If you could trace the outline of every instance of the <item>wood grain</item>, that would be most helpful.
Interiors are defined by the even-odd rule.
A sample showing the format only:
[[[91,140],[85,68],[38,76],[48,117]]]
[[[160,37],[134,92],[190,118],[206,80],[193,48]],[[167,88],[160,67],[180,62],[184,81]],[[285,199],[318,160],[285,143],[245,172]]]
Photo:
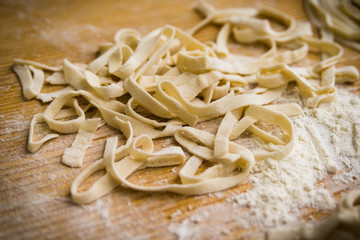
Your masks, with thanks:
[[[29,123],[34,114],[45,111],[45,105],[36,100],[26,101],[22,95],[20,83],[11,69],[13,58],[34,60],[50,65],[60,65],[65,57],[73,62],[82,62],[87,63],[94,59],[98,45],[103,42],[111,41],[115,32],[120,28],[129,27],[137,29],[140,33],[145,34],[157,27],[172,24],[186,30],[199,22],[200,18],[192,9],[195,2],[188,0],[159,0],[155,1],[137,0],[128,1],[124,0],[61,0],[57,1],[37,0],[1,0],[0,5],[0,192],[0,239],[153,239],[175,239],[176,235],[170,231],[172,225],[178,224],[189,217],[196,209],[206,208],[214,218],[207,218],[195,226],[198,239],[264,239],[264,230],[256,227],[243,228],[234,219],[247,209],[235,209],[225,200],[229,197],[242,192],[251,187],[246,183],[218,194],[211,194],[199,196],[184,196],[168,193],[145,193],[119,187],[101,199],[85,206],[79,206],[71,202],[69,192],[71,182],[81,170],[68,168],[60,163],[61,157],[65,148],[70,146],[75,135],[65,135],[46,144],[37,152],[33,154],[26,151],[26,146]],[[289,13],[299,20],[306,20],[300,0],[288,1],[247,0],[243,1],[228,0],[224,1],[211,1],[217,8],[238,7],[255,7],[265,3],[270,6]],[[85,166],[101,157],[107,136],[118,134],[116,130],[104,126],[98,131],[91,147],[86,153]],[[147,179],[151,182],[157,181],[156,177],[165,176],[170,179],[174,177],[170,167],[134,175],[131,180],[140,182]],[[341,63],[359,66],[359,54],[347,49]],[[195,36],[201,41],[214,40],[217,27],[209,27]],[[324,213],[304,209],[304,217],[311,215],[321,217]],[[156,144],[160,146],[172,143],[167,140],[159,140]]]

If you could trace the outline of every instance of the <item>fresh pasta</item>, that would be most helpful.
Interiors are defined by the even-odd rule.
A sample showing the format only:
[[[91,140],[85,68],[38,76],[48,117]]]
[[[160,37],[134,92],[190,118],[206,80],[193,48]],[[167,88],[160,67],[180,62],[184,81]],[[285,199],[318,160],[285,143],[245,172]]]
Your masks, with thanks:
[[[35,125],[40,122],[45,122],[51,130],[62,134],[77,133],[73,145],[65,150],[62,162],[71,167],[81,167],[86,149],[90,146],[94,133],[104,123],[116,129],[128,139],[124,145],[118,146],[118,137],[110,137],[106,141],[103,157],[89,165],[75,178],[70,189],[72,198],[78,204],[88,203],[101,197],[120,184],[141,191],[168,191],[187,195],[202,194],[223,190],[239,184],[247,178],[256,162],[266,158],[281,159],[290,153],[295,143],[295,135],[290,117],[302,114],[302,107],[295,103],[279,104],[274,103],[284,92],[290,82],[294,82],[299,88],[304,100],[304,106],[315,108],[321,103],[331,101],[336,95],[335,83],[356,81],[359,76],[357,69],[352,66],[337,68],[336,64],[344,50],[335,42],[313,38],[310,24],[298,22],[291,16],[270,8],[250,9],[229,9],[217,10],[207,2],[199,2],[196,9],[206,18],[187,32],[169,25],[156,29],[143,37],[134,29],[122,29],[115,34],[114,43],[101,46],[102,54],[87,65],[72,63],[65,59],[62,66],[50,67],[33,61],[14,59],[14,70],[20,79],[25,99],[37,98],[44,102],[50,102],[45,111],[34,116],[30,126],[28,150],[34,152],[46,142],[60,135],[50,134],[38,141],[33,141]],[[181,165],[178,175],[181,182],[155,186],[145,186],[136,184],[128,180],[129,176],[140,169],[159,167]],[[238,44],[264,42],[270,49],[258,58],[232,53],[228,47],[231,34]],[[266,141],[279,147],[272,151],[261,149],[252,150],[234,141],[246,130]],[[215,42],[207,44],[198,41],[193,35],[211,22],[221,26]],[[312,66],[304,67],[294,66],[307,57],[309,48],[315,49],[324,54],[322,59]],[[197,123],[221,117],[221,122],[215,134],[197,128]],[[172,137],[180,146],[170,146],[155,152],[153,140],[162,137]],[[86,179],[99,169],[106,172],[85,191],[79,192],[79,188]],[[67,86],[62,90],[51,93],[40,93],[45,80],[49,84]],[[257,126],[259,120],[276,126],[282,134],[275,135]],[[269,20],[275,20],[285,25],[285,30],[280,31],[272,28]],[[144,117],[137,110],[138,105],[156,117]],[[202,162],[212,162],[211,166],[197,174]],[[92,119],[85,114],[90,107],[97,111]],[[118,99],[125,95],[130,96],[125,104]],[[78,97],[86,102],[85,107],[78,103]],[[187,160],[186,152],[191,155]],[[286,51],[278,50],[286,47]]]

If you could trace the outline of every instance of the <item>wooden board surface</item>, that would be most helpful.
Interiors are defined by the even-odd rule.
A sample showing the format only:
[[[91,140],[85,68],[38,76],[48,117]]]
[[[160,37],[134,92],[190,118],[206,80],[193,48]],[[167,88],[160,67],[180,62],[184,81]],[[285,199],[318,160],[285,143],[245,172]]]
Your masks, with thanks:
[[[112,40],[115,32],[120,28],[129,27],[137,29],[141,34],[145,34],[157,27],[172,24],[186,30],[200,21],[200,17],[192,10],[195,2],[188,0],[158,1],[134,0],[130,1],[120,0],[86,1],[74,0],[49,1],[45,0],[0,0],[0,200],[0,239],[33,239],[37,238],[78,239],[149,239],[173,239],[177,236],[168,229],[181,222],[197,209],[206,206],[213,207],[215,214],[217,203],[224,203],[223,211],[232,211],[231,206],[226,206],[226,198],[250,188],[246,183],[218,194],[212,194],[200,196],[184,196],[168,193],[144,193],[119,187],[106,196],[91,204],[79,206],[71,202],[69,191],[71,183],[81,169],[68,168],[60,163],[61,157],[65,148],[70,146],[75,134],[65,135],[44,145],[39,151],[33,154],[26,151],[28,128],[33,115],[44,110],[46,105],[36,100],[26,101],[22,95],[20,83],[11,69],[13,58],[20,58],[38,61],[50,65],[60,65],[65,57],[72,62],[91,62],[100,43]],[[224,239],[260,239],[264,237],[264,230],[255,227],[244,228],[227,218],[229,214],[223,216],[219,211],[216,218],[210,218],[198,225],[199,239],[219,238]],[[265,4],[291,14],[298,20],[306,20],[301,0],[287,1],[274,1],[249,0],[243,1],[228,0],[224,1],[211,1],[216,8],[241,7],[254,7]],[[91,147],[86,153],[84,166],[101,157],[106,137],[118,133],[111,128],[103,127],[98,131]],[[351,64],[359,67],[359,53],[346,49],[340,64]],[[211,26],[196,36],[201,40],[214,40],[216,28]],[[154,176],[151,172],[143,174],[143,178],[155,182],[158,174],[171,175],[170,168],[164,168]],[[157,141],[158,146],[170,144],[171,140]],[[134,175],[133,180],[140,181],[140,175]],[[314,214],[322,217],[322,212]],[[304,215],[313,214],[311,210]],[[241,210],[232,215],[241,214]]]

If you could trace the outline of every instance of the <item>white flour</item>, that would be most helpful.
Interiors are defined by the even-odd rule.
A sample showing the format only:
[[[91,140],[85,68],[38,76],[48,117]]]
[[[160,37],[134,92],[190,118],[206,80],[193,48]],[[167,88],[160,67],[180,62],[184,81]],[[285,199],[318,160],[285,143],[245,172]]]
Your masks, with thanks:
[[[347,185],[357,181],[360,173],[360,108],[356,107],[360,104],[360,98],[351,94],[346,90],[338,88],[338,98],[330,104],[324,105],[316,109],[304,109],[305,115],[292,118],[297,136],[295,147],[290,155],[280,161],[269,159],[259,162],[249,177],[249,181],[253,188],[243,193],[235,194],[224,203],[197,209],[193,214],[178,225],[172,224],[168,230],[176,235],[181,239],[189,239],[199,234],[202,228],[202,222],[208,222],[211,218],[216,217],[220,214],[224,215],[230,208],[231,216],[226,217],[244,227],[255,225],[261,229],[265,227],[272,227],[295,222],[301,215],[301,208],[310,207],[326,210],[332,209],[337,205],[333,196],[334,192],[345,189]],[[245,140],[247,145],[264,148],[273,148],[270,144],[266,144],[255,138]],[[322,181],[326,177],[333,180],[332,188],[327,187],[327,181]],[[292,101],[299,102],[299,98],[293,98]],[[235,213],[241,211],[240,215]],[[212,238],[217,237],[212,234]]]

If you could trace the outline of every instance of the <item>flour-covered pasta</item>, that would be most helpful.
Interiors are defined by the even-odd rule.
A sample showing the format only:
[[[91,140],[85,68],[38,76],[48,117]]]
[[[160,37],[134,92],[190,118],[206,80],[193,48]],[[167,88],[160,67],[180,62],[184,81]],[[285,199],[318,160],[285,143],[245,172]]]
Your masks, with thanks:
[[[298,22],[292,17],[277,10],[267,8],[253,9],[229,9],[217,10],[206,2],[200,2],[196,7],[206,18],[188,32],[169,25],[154,30],[143,37],[134,29],[123,29],[117,32],[113,43],[104,44],[100,49],[102,54],[88,65],[72,63],[65,59],[62,66],[50,67],[36,62],[14,59],[14,70],[20,79],[26,99],[37,98],[50,103],[44,112],[36,115],[31,123],[28,146],[29,151],[34,152],[43,144],[59,134],[51,134],[38,141],[33,141],[35,126],[38,122],[45,122],[51,130],[64,134],[78,133],[72,145],[64,151],[62,162],[71,167],[81,167],[86,149],[90,146],[94,133],[103,122],[116,129],[127,138],[126,144],[118,146],[118,136],[107,138],[103,157],[87,166],[75,179],[71,187],[71,194],[74,201],[80,204],[88,203],[101,197],[120,184],[141,191],[167,191],[183,194],[203,194],[227,189],[246,180],[256,162],[268,158],[280,160],[290,153],[295,143],[295,134],[290,116],[302,114],[302,107],[296,103],[274,104],[292,81],[299,87],[305,107],[316,108],[319,104],[332,100],[336,95],[335,83],[356,81],[360,75],[355,67],[336,68],[336,64],[343,52],[341,47],[334,42],[314,38],[309,24]],[[156,186],[140,185],[128,180],[130,175],[140,169],[168,166],[180,165],[179,176],[180,182]],[[270,48],[258,58],[232,53],[227,45],[231,35],[238,44],[262,42]],[[236,142],[246,130],[264,141],[277,146],[276,150],[250,149]],[[219,25],[220,29],[215,42],[206,44],[197,40],[193,35],[211,22]],[[318,50],[324,57],[313,66],[299,67],[298,63],[307,58],[309,48]],[[221,117],[221,122],[215,134],[196,127],[198,123]],[[174,138],[179,146],[170,146],[155,152],[153,140],[161,137]],[[86,191],[78,192],[79,186],[97,170],[104,170],[105,174],[97,180]],[[52,93],[40,93],[45,81],[50,84],[67,86],[63,90]],[[282,23],[286,28],[280,32],[272,28],[270,20]],[[278,135],[262,128],[260,122],[272,126],[278,130]],[[138,105],[150,113],[153,117],[146,117],[137,111]],[[196,173],[203,162],[211,162],[210,166],[200,173]],[[91,107],[97,113],[90,119],[86,113]],[[128,95],[128,102],[120,102],[119,97]],[[187,160],[186,152],[191,155]],[[79,104],[79,97],[84,104]]]

